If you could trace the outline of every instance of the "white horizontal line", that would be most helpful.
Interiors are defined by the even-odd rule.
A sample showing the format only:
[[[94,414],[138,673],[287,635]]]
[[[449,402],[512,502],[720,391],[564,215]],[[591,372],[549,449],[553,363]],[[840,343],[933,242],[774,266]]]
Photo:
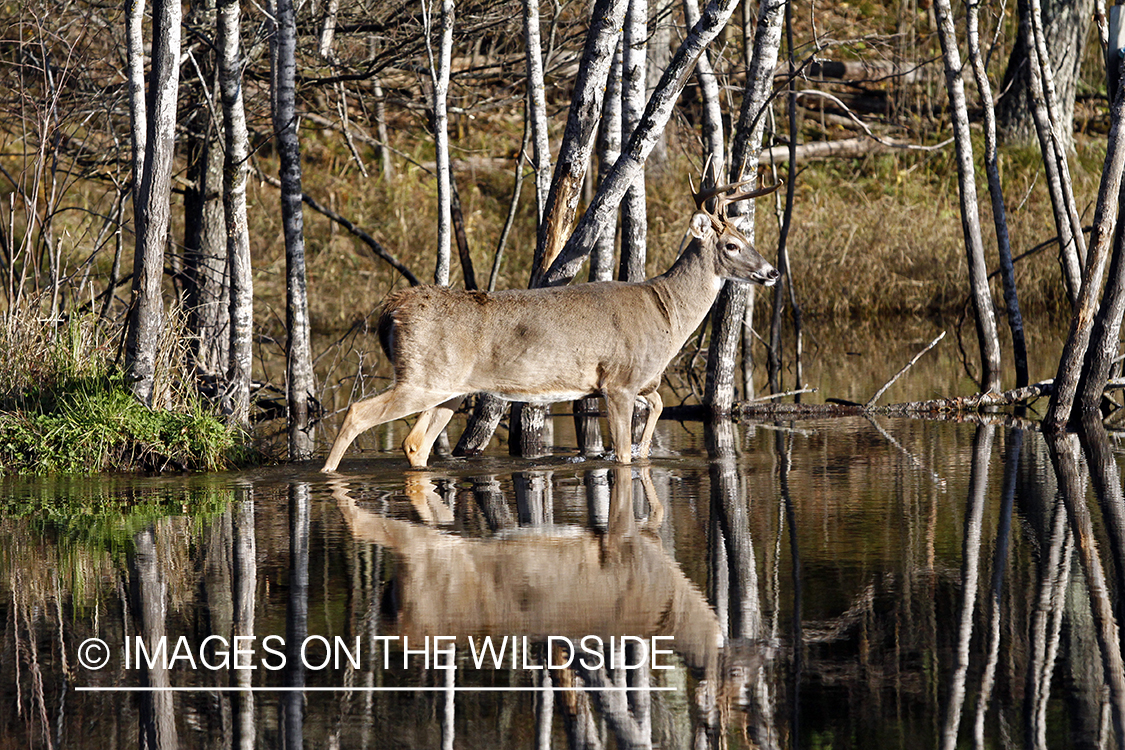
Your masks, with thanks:
[[[489,686],[479,687],[467,686],[441,687],[369,687],[363,686],[341,687],[221,687],[121,687],[79,686],[74,689],[79,692],[445,692],[451,690],[455,692],[540,692],[544,690],[578,692],[638,692],[675,691],[677,687],[573,687],[561,686],[541,687],[499,687]]]

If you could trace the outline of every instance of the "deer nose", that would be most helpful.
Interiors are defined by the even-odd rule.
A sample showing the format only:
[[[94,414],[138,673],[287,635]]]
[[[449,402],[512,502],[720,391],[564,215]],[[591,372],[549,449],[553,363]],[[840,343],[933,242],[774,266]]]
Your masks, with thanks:
[[[772,282],[777,280],[780,276],[780,272],[775,268],[771,268],[766,274],[766,278]]]

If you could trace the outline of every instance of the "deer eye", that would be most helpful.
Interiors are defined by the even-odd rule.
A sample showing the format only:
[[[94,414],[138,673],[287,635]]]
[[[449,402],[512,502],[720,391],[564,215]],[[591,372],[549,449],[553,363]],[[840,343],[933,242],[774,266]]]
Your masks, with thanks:
[[[729,253],[733,254],[739,251],[738,245],[732,242],[728,242],[725,246],[725,250]]]

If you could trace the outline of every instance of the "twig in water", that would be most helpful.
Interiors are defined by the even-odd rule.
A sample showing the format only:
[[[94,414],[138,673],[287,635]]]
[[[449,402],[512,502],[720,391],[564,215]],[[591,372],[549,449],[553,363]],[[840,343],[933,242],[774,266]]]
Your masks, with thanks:
[[[945,337],[946,332],[942,331],[928,346],[912,358],[897,374],[881,387],[878,391],[864,406],[864,410],[868,410],[873,407],[880,397],[905,373],[926,353]]]
[[[805,386],[804,388],[778,393],[761,396],[746,400],[744,403],[750,404],[772,400],[794,395],[810,393],[816,393],[819,389],[815,387]]]

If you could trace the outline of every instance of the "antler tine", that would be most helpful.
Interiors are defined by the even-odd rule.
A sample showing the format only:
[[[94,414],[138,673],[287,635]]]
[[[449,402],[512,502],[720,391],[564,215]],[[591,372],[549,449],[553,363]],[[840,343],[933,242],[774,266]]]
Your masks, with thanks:
[[[772,185],[745,192],[723,197],[719,199],[722,207],[735,202],[756,198],[771,194],[780,188],[784,183],[784,178],[778,178],[777,182]],[[736,185],[743,183],[736,183]]]
[[[694,191],[694,185],[692,185],[693,191],[693,196],[696,202],[698,210],[705,210],[704,207],[707,201],[748,183],[755,182],[757,177],[751,177],[740,181],[710,188]],[[730,202],[720,198],[719,200],[713,213],[717,215],[723,206]]]
[[[731,195],[727,195],[730,191],[748,183],[755,182],[757,178],[753,177],[744,180],[729,184],[695,192],[693,187],[693,196],[696,202],[698,210],[706,211],[703,206],[710,199],[715,198],[715,206],[713,211],[706,212],[715,217],[721,217],[723,209],[728,205],[732,203],[764,196],[772,193],[778,189],[784,184],[784,179],[779,179],[774,185]]]

